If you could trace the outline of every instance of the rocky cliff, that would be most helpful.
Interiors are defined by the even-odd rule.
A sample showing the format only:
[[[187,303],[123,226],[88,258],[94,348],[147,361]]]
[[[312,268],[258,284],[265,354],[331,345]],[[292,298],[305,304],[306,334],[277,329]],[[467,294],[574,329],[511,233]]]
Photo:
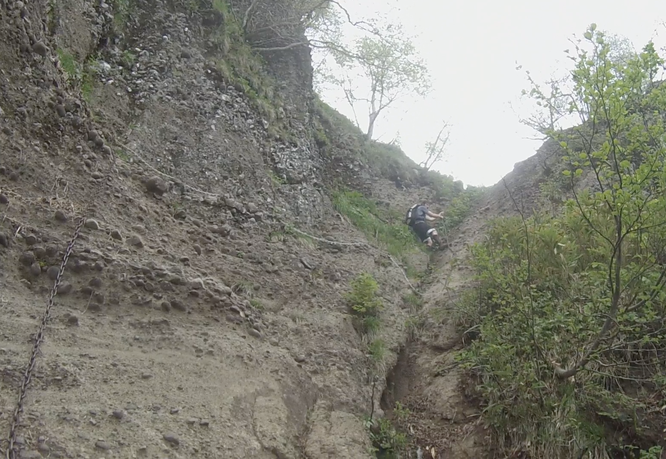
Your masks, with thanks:
[[[260,56],[245,42],[231,5],[223,2],[65,0],[60,2],[4,2],[0,11],[0,189],[1,429],[8,434],[35,344],[36,359],[13,444],[24,457],[320,458],[355,459],[374,456],[364,418],[392,407],[381,401],[388,375],[409,336],[410,307],[404,299],[409,291],[404,261],[393,258],[339,212],[331,200],[333,190],[342,185],[361,191],[374,203],[396,213],[415,199],[435,195],[433,176],[426,175],[398,150],[362,141],[362,136],[312,94],[310,57],[303,48]],[[353,279],[361,272],[371,272],[379,284],[384,306],[380,336],[384,348],[381,359],[369,352],[367,338],[355,328],[345,296]],[[50,290],[57,279],[60,283],[47,326],[40,332]],[[418,251],[409,256],[413,266],[425,268],[428,255]],[[61,277],[60,266],[73,236],[75,244]]]

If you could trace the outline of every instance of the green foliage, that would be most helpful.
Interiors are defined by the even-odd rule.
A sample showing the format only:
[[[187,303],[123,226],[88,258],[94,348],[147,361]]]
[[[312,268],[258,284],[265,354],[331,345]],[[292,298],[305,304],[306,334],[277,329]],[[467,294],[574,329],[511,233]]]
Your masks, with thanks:
[[[365,426],[369,433],[370,438],[376,450],[378,458],[391,459],[398,459],[406,450],[408,445],[408,441],[407,437],[404,433],[398,432],[389,419],[383,418],[376,420],[367,419]]]
[[[405,304],[410,306],[411,309],[416,310],[420,309],[423,305],[423,298],[415,293],[411,292],[404,295],[403,300]]]
[[[61,66],[63,70],[66,74],[69,79],[77,79],[79,71],[79,66],[74,56],[69,52],[59,47],[56,51]]]
[[[58,48],[56,52],[62,68],[67,78],[68,83],[75,87],[78,86],[84,99],[89,103],[92,96],[95,78],[97,73],[95,68],[96,60],[96,56],[90,56],[87,61],[82,63],[76,60],[75,56],[65,49]]]
[[[383,304],[381,300],[377,295],[379,287],[376,281],[372,275],[364,272],[358,275],[351,283],[351,291],[346,294],[346,297],[354,314],[362,318],[371,317],[377,317],[383,308]]]
[[[258,310],[263,311],[265,308],[263,304],[260,300],[253,298],[251,299],[250,300],[250,305],[254,308]]]
[[[403,216],[378,208],[373,202],[366,198],[360,193],[353,191],[339,191],[332,194],[333,203],[336,210],[347,217],[353,224],[363,232],[370,241],[374,241],[385,247],[390,254],[400,256],[419,247],[414,237],[402,220]]]
[[[478,290],[466,300],[477,305],[480,336],[460,357],[463,364],[479,377],[479,392],[486,404],[484,415],[488,424],[493,426],[499,447],[507,451],[522,448],[530,458],[599,457],[641,450],[640,457],[654,457],[658,449],[649,450],[648,436],[660,434],[663,422],[657,414],[666,395],[664,358],[666,346],[665,310],[666,212],[666,146],[659,139],[666,137],[666,86],[654,81],[663,62],[650,43],[635,57],[615,62],[605,36],[591,27],[576,52],[570,112],[582,115],[586,122],[573,130],[548,132],[567,151],[565,175],[573,186],[588,170],[596,180],[596,190],[576,191],[559,216],[538,213],[526,219],[504,218],[492,222],[486,241],[472,248]],[[625,432],[624,439],[613,436],[612,430]],[[575,140],[585,145],[582,149],[570,147]]]
[[[360,36],[355,42],[352,50],[341,50],[337,46],[329,48],[339,68],[329,73],[326,78],[338,88],[342,88],[347,100],[354,111],[361,105],[368,114],[368,127],[365,134],[368,139],[372,138],[376,119],[398,99],[406,94],[425,96],[430,89],[429,74],[425,63],[418,55],[416,48],[400,24],[376,25],[374,32]],[[359,88],[356,82],[360,73],[366,80],[366,88]]]
[[[376,338],[369,343],[368,348],[370,355],[374,362],[379,364],[383,362],[386,355],[386,347],[384,342],[381,338]]]
[[[116,31],[123,31],[127,24],[129,18],[133,12],[133,5],[131,0],[112,0],[111,3],[113,10],[114,15],[113,18],[113,25]]]
[[[447,234],[460,225],[469,214],[482,195],[483,192],[481,188],[469,187],[467,189],[457,193],[450,203],[447,207],[444,213],[444,218],[439,225],[443,234]]]

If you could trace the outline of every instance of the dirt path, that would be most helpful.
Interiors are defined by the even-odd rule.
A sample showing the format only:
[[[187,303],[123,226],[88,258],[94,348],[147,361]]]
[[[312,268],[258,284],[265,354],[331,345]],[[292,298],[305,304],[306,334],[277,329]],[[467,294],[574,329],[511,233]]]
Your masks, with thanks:
[[[469,254],[469,246],[481,240],[489,212],[489,200],[485,199],[477,205],[474,212],[458,229],[449,241],[449,249],[434,253],[431,258],[431,273],[426,284],[422,286],[424,303],[418,315],[423,322],[401,354],[398,364],[389,376],[388,388],[383,398],[383,407],[400,427],[411,434],[417,445],[421,447],[425,459],[475,459],[492,457],[487,432],[480,422],[480,412],[468,395],[469,382],[455,360],[455,355],[462,347],[462,334],[455,322],[456,299],[471,280],[472,272],[466,260]],[[402,420],[391,410],[398,401],[411,413]]]

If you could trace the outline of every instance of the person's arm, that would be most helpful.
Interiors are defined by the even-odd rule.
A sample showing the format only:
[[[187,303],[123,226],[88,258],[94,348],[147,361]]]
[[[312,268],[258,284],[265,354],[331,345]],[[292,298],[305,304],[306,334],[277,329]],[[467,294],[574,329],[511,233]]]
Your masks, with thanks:
[[[443,214],[442,213],[436,214],[428,210],[426,214],[426,219],[430,221],[434,220],[438,218],[440,219],[443,218]],[[429,217],[431,218],[428,218]]]

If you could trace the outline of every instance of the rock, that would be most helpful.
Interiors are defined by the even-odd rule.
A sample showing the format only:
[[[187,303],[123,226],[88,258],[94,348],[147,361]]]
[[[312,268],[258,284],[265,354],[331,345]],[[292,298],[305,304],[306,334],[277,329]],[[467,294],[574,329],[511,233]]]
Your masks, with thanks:
[[[188,311],[186,306],[182,301],[176,300],[172,300],[170,303],[171,307],[176,310],[184,312]]]
[[[93,277],[89,282],[88,285],[93,288],[96,289],[97,289],[101,288],[103,283],[101,279],[97,277]]]
[[[188,283],[188,287],[193,290],[201,290],[205,288],[204,281],[201,279],[193,279]]]
[[[174,434],[170,433],[166,433],[163,435],[163,439],[168,443],[172,445],[177,446],[181,443],[180,442],[179,438]]]
[[[26,266],[30,266],[31,265],[36,261],[36,257],[32,251],[25,251],[27,252],[23,252],[19,258],[20,263]]]
[[[24,240],[27,245],[31,246],[35,244],[39,241],[37,237],[35,235],[31,234],[24,236]]]
[[[108,145],[104,145],[102,148],[102,152],[107,156],[111,156],[113,153],[112,149]]]
[[[9,202],[9,198],[4,194],[0,194],[0,204],[8,204]]]
[[[59,275],[60,269],[58,266],[50,266],[47,270],[47,274],[50,279],[55,281]]]
[[[125,414],[123,410],[115,410],[112,412],[112,416],[117,419],[120,420],[124,418]]]
[[[141,238],[140,237],[135,235],[130,237],[126,240],[126,243],[131,246],[138,248],[143,248],[144,244]]]
[[[40,452],[34,451],[27,451],[23,450],[20,454],[20,459],[42,459],[43,457]]]
[[[248,332],[249,335],[254,337],[257,338],[261,338],[261,332],[260,332],[254,328],[251,328]]]
[[[78,326],[79,324],[79,320],[77,316],[71,315],[67,318],[67,321],[68,325],[74,326]]]
[[[48,48],[44,43],[40,41],[36,41],[33,45],[32,47],[32,51],[42,56],[46,56],[48,52]]]
[[[252,203],[248,203],[247,206],[248,213],[249,212],[253,214],[257,213],[259,210],[259,209],[256,204]]]
[[[40,275],[41,273],[41,267],[39,263],[38,262],[34,262],[29,268],[30,274],[36,277]]]
[[[65,295],[70,293],[73,289],[73,285],[70,283],[62,283],[58,288],[57,293],[60,295]]]
[[[97,292],[93,294],[92,299],[93,302],[100,305],[105,303],[105,298],[104,294],[100,293],[101,292]]]
[[[166,312],[170,312],[171,308],[171,304],[167,301],[163,301],[161,304],[161,309]]]
[[[60,104],[57,104],[55,107],[56,113],[61,117],[65,117],[67,114],[66,110],[64,106]]]
[[[120,230],[112,230],[110,233],[111,238],[115,240],[121,241],[124,239],[119,231]]]
[[[84,225],[87,229],[98,230],[100,229],[100,225],[96,220],[92,219],[87,219]]]
[[[141,378],[145,380],[150,379],[154,376],[153,375],[149,373],[143,373],[141,376]]]
[[[4,247],[9,247],[9,240],[6,234],[2,233],[0,233],[0,245]]]
[[[193,247],[194,251],[198,254],[196,255],[200,255],[202,254],[202,250],[200,246],[196,244]]]
[[[55,214],[54,215],[55,220],[62,222],[66,222],[68,219],[65,213],[61,210],[56,210]]]
[[[226,318],[227,321],[232,323],[239,324],[243,323],[244,319],[238,315],[236,314],[227,314],[225,318]]]
[[[109,444],[102,440],[100,440],[95,443],[96,448],[106,451],[110,450],[112,448]]]
[[[153,176],[145,181],[145,186],[148,191],[160,195],[162,195],[168,191],[168,184],[158,176]]]

